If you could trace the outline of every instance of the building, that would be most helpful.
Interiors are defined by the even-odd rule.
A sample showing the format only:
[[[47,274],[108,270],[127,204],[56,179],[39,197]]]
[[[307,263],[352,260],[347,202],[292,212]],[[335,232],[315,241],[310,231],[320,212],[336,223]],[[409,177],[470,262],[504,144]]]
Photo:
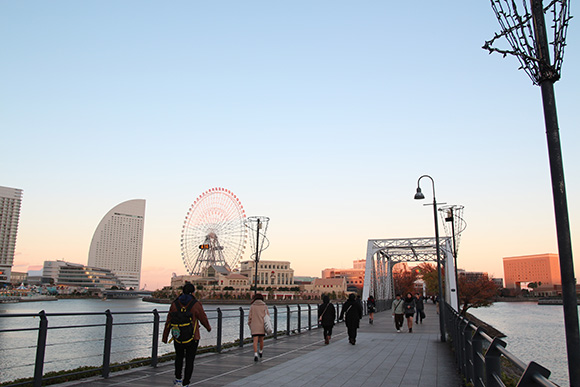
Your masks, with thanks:
[[[60,264],[53,266],[58,268],[58,272],[54,285],[86,288],[101,289],[109,289],[114,286],[122,288],[123,284],[112,271],[107,269],[60,261],[55,261]],[[45,268],[47,263],[52,261],[45,262]],[[43,275],[43,279],[48,278]]]
[[[11,274],[11,285],[16,286],[27,282],[28,276],[29,275],[25,272],[18,272],[12,271]]]
[[[341,269],[331,268],[323,269],[321,279],[341,278],[345,278],[348,289],[354,291],[358,290],[361,291],[364,285],[365,267],[366,260],[357,260],[353,262],[353,268]]]
[[[560,269],[559,264],[559,258],[557,254],[548,253],[544,254],[509,257],[503,258],[505,288],[520,288],[528,283],[533,282],[537,283],[541,282],[541,287],[548,287],[553,288],[554,285],[561,285]]]
[[[19,189],[0,186],[0,284],[7,284],[11,283],[11,274],[14,258],[18,227],[23,190]]]
[[[93,236],[89,251],[88,266],[104,268],[112,271],[126,288],[140,289],[140,284],[145,206],[145,200],[137,199],[124,202],[116,206],[105,215],[99,224]]]
[[[294,286],[294,270],[290,268],[290,261],[271,261],[261,260],[258,264],[258,280],[257,282],[259,287],[278,287],[276,288]],[[252,286],[254,282],[255,270],[255,261],[251,260],[241,262],[240,274],[246,276],[249,280]]]
[[[341,294],[346,293],[347,289],[347,283],[345,277],[340,277],[336,278],[316,278],[313,283],[308,285],[304,285],[304,291],[310,293],[319,294],[317,295],[326,294],[332,294],[333,292],[337,295]]]

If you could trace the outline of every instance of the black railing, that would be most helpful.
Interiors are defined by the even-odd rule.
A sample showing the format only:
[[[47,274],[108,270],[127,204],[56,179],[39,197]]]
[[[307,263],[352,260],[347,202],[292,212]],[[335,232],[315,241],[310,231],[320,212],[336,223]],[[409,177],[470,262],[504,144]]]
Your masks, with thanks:
[[[518,386],[535,386],[558,387],[548,379],[552,372],[535,362],[531,362],[527,365],[506,349],[506,343],[498,338],[493,338],[486,334],[483,329],[459,314],[446,303],[447,332],[451,339],[451,343],[454,348],[456,360],[459,369],[466,381],[475,387],[502,387],[507,386],[502,379],[502,375],[507,370],[503,367],[506,363],[502,358],[518,370],[522,374],[516,382]]]
[[[173,346],[160,346],[161,324],[166,321],[159,316],[168,312],[155,309],[151,311],[131,312],[113,312],[109,310],[102,312],[76,313],[46,313],[42,311],[35,314],[0,314],[0,327],[6,327],[8,319],[25,319],[13,325],[22,327],[14,328],[0,329],[0,341],[4,344],[0,351],[0,359],[13,359],[12,365],[2,361],[3,372],[15,374],[14,369],[26,367],[33,368],[32,380],[12,383],[8,386],[32,385],[36,387],[40,387],[42,382],[74,375],[92,375],[97,372],[106,379],[114,369],[135,365],[149,365],[155,368],[160,361],[173,356]],[[220,353],[226,347],[243,347],[245,341],[251,337],[246,321],[246,309],[240,307],[236,309],[218,308],[214,313],[206,309],[211,326],[216,329],[216,333],[202,335],[202,341],[211,342],[206,346],[208,350]],[[317,305],[302,305],[296,304],[283,307],[273,306],[269,307],[274,329],[270,337],[276,340],[281,335],[291,335],[318,328]],[[94,359],[87,370],[65,372],[55,376],[45,377],[45,366],[48,362],[52,365],[58,364],[61,368],[53,370],[59,372],[64,370],[65,364],[72,362],[72,368],[88,367],[86,363],[80,364],[76,362],[90,358],[102,357],[102,362]],[[60,351],[73,357],[46,361],[47,349],[62,345],[73,345],[70,351]],[[31,341],[34,337],[29,337],[29,343],[18,346],[13,343],[23,343],[17,338],[9,341],[11,335],[18,335],[37,330],[36,345]],[[31,357],[16,353],[20,351],[35,351],[35,360],[33,364],[15,363],[14,359],[22,359]],[[387,301],[376,301],[376,311],[386,310],[391,304]],[[56,337],[54,342],[49,342],[50,333],[64,330],[67,334]],[[90,323],[69,324],[69,320],[82,319],[95,320]],[[128,347],[116,344],[122,340],[136,342],[141,346],[132,345]],[[131,359],[139,350],[146,355],[138,359]],[[88,334],[88,329],[102,329],[101,333]],[[337,311],[336,316],[338,321],[342,304],[336,303]],[[75,352],[75,346],[83,351],[83,356],[79,357]],[[285,331],[278,331],[279,322],[285,323]],[[21,373],[12,380],[26,378],[25,372]],[[363,301],[363,313],[367,315],[367,304]],[[139,316],[145,316],[147,320],[133,321]],[[77,331],[77,339],[67,333]],[[65,325],[57,325],[62,319],[67,320]],[[151,326],[148,328],[135,328],[136,325]],[[103,342],[100,353],[98,349],[99,342]],[[38,325],[34,326],[35,318],[39,318]],[[121,360],[112,361],[113,355]],[[90,353],[88,346],[94,350]],[[133,320],[126,322],[127,317]]]

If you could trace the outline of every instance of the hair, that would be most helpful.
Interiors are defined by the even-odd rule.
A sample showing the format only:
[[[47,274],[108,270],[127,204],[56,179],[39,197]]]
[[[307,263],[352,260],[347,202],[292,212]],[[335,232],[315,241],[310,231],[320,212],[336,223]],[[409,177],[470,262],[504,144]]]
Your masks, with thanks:
[[[263,302],[264,298],[263,295],[260,293],[256,293],[252,298],[251,304],[252,303],[253,303],[257,300],[262,300]]]
[[[399,293],[397,293],[396,296],[401,297],[401,294]]]
[[[412,299],[413,295],[411,292],[407,292],[405,296],[406,298],[410,298],[408,296],[410,295]]]
[[[194,291],[195,290],[194,285],[188,282],[183,286],[182,291],[185,294],[192,294]]]
[[[355,300],[356,297],[354,293],[350,293],[348,299],[351,300]]]
[[[330,301],[330,297],[326,294],[324,294],[322,298],[324,304],[325,303],[329,303]]]

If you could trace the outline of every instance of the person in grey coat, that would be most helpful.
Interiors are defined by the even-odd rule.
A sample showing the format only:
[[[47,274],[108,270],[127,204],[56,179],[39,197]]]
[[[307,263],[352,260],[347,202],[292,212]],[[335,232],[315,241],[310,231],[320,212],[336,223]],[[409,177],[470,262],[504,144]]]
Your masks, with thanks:
[[[393,314],[395,325],[397,332],[401,332],[401,327],[403,326],[404,318],[404,312],[403,301],[400,294],[396,294],[396,298],[393,302],[392,304]]]
[[[422,325],[422,321],[425,317],[424,308],[424,299],[422,295],[419,294],[421,293],[416,293],[415,296],[415,305],[416,309],[415,320],[415,324],[419,324],[420,322]]]

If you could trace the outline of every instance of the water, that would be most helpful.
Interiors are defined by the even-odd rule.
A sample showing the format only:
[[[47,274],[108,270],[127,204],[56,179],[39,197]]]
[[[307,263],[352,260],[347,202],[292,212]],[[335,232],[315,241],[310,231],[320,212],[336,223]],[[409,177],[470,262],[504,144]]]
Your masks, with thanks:
[[[490,324],[508,336],[504,339],[507,343],[506,349],[526,363],[534,361],[549,369],[552,373],[549,379],[562,386],[569,385],[563,307],[556,305],[538,305],[534,302],[501,302],[485,308],[470,309],[469,313]]]
[[[104,341],[105,310],[112,310],[114,324],[120,324],[130,322],[142,322],[137,325],[114,325],[111,353],[111,362],[123,362],[137,358],[151,356],[153,331],[153,313],[146,313],[135,315],[121,315],[114,312],[151,312],[154,308],[159,311],[161,319],[160,336],[162,332],[169,305],[147,303],[139,299],[117,300],[77,299],[26,303],[0,304],[0,314],[16,314],[37,313],[43,309],[47,314],[54,313],[99,312],[99,315],[70,316],[48,316],[48,330],[44,372],[68,370],[83,366],[101,366]],[[38,334],[37,330],[0,333],[0,383],[20,378],[33,376]],[[222,344],[232,342],[239,338],[240,314],[238,305],[219,305],[223,313]],[[200,346],[215,346],[217,341],[217,305],[203,304],[213,330],[209,333],[200,325],[201,335]],[[38,328],[39,317],[10,318],[0,318],[0,330],[5,329]],[[286,330],[286,306],[278,306],[278,331]],[[298,329],[297,306],[291,305],[291,330]],[[159,356],[173,351],[173,345],[164,344],[159,337]],[[302,305],[301,326],[303,330],[308,324],[308,306]],[[244,304],[244,337],[250,337],[249,326],[246,324],[249,306]],[[97,325],[93,327],[58,329],[58,326]],[[317,322],[313,306],[312,323]],[[273,311],[270,307],[270,312],[273,319]]]

